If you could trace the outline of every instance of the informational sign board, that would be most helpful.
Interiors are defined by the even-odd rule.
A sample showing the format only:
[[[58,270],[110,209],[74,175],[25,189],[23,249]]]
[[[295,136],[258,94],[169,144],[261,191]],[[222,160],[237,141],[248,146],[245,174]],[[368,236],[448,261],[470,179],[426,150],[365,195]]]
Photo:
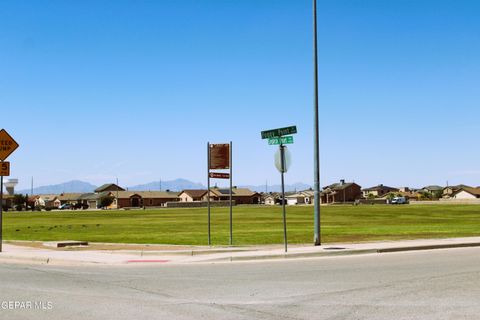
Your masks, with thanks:
[[[17,142],[10,136],[6,130],[2,129],[1,131],[0,129],[0,160],[3,161],[8,158],[8,156],[12,154],[19,146]]]
[[[230,144],[210,144],[210,161],[209,170],[215,170],[230,169]]]
[[[229,179],[230,177],[231,176],[227,173],[210,172],[209,174],[210,178],[215,179]]]
[[[0,162],[0,176],[10,176],[10,162]]]
[[[263,131],[261,133],[262,139],[266,139],[284,136],[287,135],[296,134],[297,132],[297,127],[295,126],[289,126],[291,127],[280,128]]]
[[[286,137],[281,137],[269,138],[268,141],[269,145],[273,145],[288,144],[292,144],[294,143],[293,136],[284,136]]]

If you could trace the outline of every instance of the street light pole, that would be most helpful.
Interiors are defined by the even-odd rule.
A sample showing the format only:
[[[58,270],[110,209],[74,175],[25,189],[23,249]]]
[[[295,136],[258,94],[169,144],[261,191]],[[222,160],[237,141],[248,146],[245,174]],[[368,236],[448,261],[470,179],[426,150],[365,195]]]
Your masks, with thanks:
[[[314,245],[317,246],[321,245],[320,220],[320,170],[319,147],[319,123],[318,100],[318,67],[317,44],[317,1],[313,0],[313,36],[314,58]]]

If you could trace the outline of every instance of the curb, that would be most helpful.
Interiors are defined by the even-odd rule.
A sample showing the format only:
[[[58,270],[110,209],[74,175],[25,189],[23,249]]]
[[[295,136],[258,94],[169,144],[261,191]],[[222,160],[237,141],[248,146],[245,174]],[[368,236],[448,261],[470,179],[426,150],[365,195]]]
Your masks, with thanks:
[[[377,249],[377,253],[390,253],[394,252],[411,251],[416,251],[429,250],[440,249],[459,248],[476,247],[480,247],[480,243],[460,243],[456,244],[447,244],[431,245],[417,246],[397,247],[381,249]]]
[[[461,243],[457,244],[443,244],[435,245],[413,246],[396,247],[380,249],[376,248],[372,249],[366,249],[350,250],[326,252],[317,252],[295,253],[286,253],[269,255],[249,256],[233,256],[201,261],[202,262],[225,262],[248,261],[273,260],[304,258],[339,256],[346,256],[353,255],[391,253],[399,252],[416,251],[457,248],[480,247],[480,243]]]

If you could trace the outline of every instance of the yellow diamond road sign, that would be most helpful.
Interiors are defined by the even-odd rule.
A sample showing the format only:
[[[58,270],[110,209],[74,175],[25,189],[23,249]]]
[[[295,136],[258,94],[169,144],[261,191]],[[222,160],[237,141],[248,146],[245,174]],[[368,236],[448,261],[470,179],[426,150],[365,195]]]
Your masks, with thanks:
[[[19,147],[18,143],[3,129],[0,132],[0,160],[3,161]]]

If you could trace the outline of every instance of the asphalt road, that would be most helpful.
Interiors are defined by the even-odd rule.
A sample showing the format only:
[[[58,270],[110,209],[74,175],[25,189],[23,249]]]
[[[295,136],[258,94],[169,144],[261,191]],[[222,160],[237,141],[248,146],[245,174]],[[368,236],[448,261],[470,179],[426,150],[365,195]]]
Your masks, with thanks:
[[[0,319],[129,319],[339,319],[480,319],[480,248],[470,248],[415,252],[269,262],[184,265],[151,265],[139,267],[69,267],[10,265],[0,265]],[[33,309],[14,309],[14,302],[25,304],[31,301]]]

